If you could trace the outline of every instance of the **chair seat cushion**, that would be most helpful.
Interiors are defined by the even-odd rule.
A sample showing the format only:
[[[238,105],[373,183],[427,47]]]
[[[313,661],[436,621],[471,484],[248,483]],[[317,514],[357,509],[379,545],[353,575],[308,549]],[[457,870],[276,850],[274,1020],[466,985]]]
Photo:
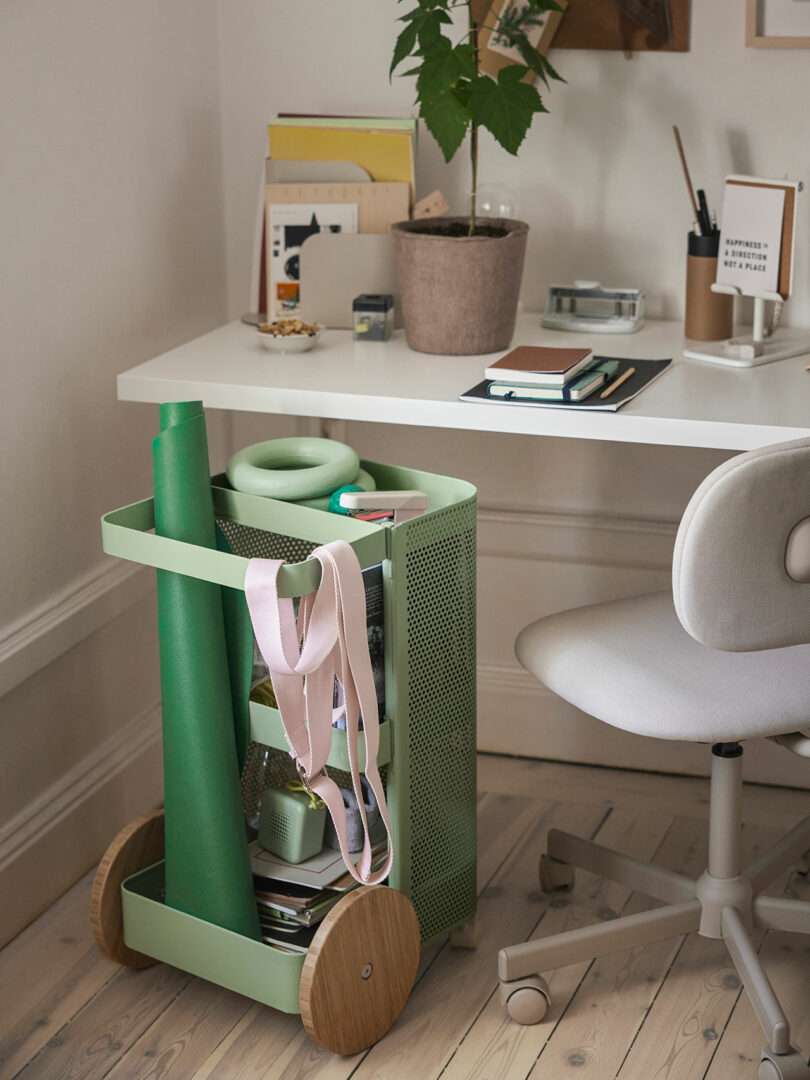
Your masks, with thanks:
[[[580,709],[613,726],[639,734],[666,739],[705,742],[729,742],[754,737],[787,733],[810,727],[810,644],[741,654],[703,647],[686,633],[677,618],[670,592],[574,609],[539,620],[525,628],[515,642],[518,661],[548,687]]]

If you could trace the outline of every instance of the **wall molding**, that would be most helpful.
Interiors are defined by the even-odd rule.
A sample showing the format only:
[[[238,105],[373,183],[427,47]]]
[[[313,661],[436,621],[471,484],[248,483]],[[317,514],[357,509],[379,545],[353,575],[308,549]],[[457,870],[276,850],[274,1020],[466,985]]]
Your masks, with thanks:
[[[586,512],[559,512],[551,510],[518,508],[483,505],[478,506],[479,556],[540,561],[584,563],[642,570],[667,570],[671,567],[672,551],[677,531],[677,523],[624,516],[597,515]]]
[[[147,753],[161,741],[161,711],[159,700],[137,715],[97,747],[0,827],[0,875],[4,874],[15,860],[19,858],[34,844],[76,812],[77,808],[139,758]]]
[[[4,901],[0,911],[0,947],[10,940],[96,864],[109,843],[122,826],[160,801],[162,788],[160,705],[153,704],[128,722],[27,805],[0,828],[0,893]]]
[[[0,696],[4,695],[148,595],[152,587],[151,577],[143,568],[126,562],[108,560],[76,578],[66,586],[22,616],[0,629]]]

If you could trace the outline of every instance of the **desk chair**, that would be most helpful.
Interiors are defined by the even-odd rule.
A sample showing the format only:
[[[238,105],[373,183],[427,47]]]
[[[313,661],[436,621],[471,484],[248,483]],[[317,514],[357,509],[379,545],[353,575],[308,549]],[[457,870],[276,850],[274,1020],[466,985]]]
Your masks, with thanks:
[[[519,636],[515,647],[519,661],[553,691],[600,720],[638,735],[713,744],[708,868],[697,881],[554,829],[549,833],[547,854],[541,858],[541,887],[546,891],[572,886],[574,865],[665,902],[663,907],[504,949],[499,954],[501,997],[511,1018],[522,1024],[538,1023],[549,1005],[548,987],[537,973],[694,931],[705,937],[724,940],[767,1039],[758,1074],[760,1080],[809,1080],[810,1067],[791,1042],[789,1025],[751,942],[754,927],[810,934],[810,903],[763,895],[763,890],[795,863],[810,869],[810,816],[750,866],[742,869],[740,851],[743,740],[767,737],[806,757],[810,752],[810,694],[810,438],[745,453],[720,466],[701,484],[686,508],[675,543],[672,591],[566,611],[530,624]]]

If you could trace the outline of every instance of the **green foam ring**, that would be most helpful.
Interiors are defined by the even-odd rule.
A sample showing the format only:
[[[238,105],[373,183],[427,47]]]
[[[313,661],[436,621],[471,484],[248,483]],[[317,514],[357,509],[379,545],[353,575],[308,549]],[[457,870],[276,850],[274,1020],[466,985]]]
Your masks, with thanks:
[[[286,437],[246,446],[231,457],[226,470],[229,482],[234,489],[250,494],[283,500],[296,501],[327,496],[336,488],[353,480],[360,468],[359,458],[352,448],[335,440],[311,437]]]
[[[185,913],[256,940],[261,940],[240,797],[240,782],[221,587],[189,576],[161,570],[157,572],[163,731],[166,870],[166,903]],[[205,419],[201,402],[176,402],[160,406],[160,433],[153,442],[155,532],[159,535],[216,550],[217,536],[210,483]]]

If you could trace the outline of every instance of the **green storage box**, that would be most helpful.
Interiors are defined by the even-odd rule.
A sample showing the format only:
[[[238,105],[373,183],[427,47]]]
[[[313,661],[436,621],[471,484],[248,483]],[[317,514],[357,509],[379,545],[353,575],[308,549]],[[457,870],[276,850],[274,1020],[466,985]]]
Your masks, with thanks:
[[[290,863],[298,864],[318,854],[323,848],[327,811],[323,804],[313,807],[309,796],[303,792],[289,790],[282,787],[270,787],[262,794],[258,834],[258,842],[262,848]]]

